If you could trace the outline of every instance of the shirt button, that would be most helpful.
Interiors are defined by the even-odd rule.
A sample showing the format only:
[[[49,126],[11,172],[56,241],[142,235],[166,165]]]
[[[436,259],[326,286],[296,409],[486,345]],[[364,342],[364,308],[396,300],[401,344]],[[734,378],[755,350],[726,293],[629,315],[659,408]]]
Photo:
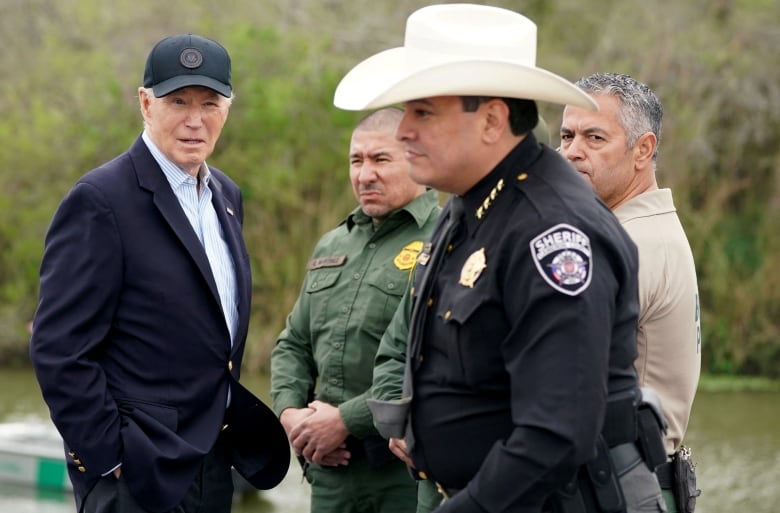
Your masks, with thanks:
[[[79,466],[78,469],[79,472],[84,473],[86,472],[86,468],[83,466]]]
[[[449,320],[451,316],[451,311],[449,310],[445,313],[444,318],[445,320]]]
[[[337,385],[339,384],[339,380],[336,378],[332,378],[331,377],[330,382],[333,385]]]
[[[312,283],[311,287],[313,288],[317,288],[318,286],[318,281],[317,283],[316,281]]]
[[[338,349],[342,347],[342,343],[340,342],[334,342],[333,345],[334,348]]]
[[[394,283],[390,283],[386,286],[389,287],[387,288],[391,290],[395,288],[395,284]]]
[[[346,306],[342,306],[341,311],[342,313],[346,313],[349,312],[349,307],[345,305]]]
[[[233,367],[233,365],[232,361],[229,361],[228,364],[228,370],[231,371],[232,371]]]
[[[434,300],[433,302],[433,298],[429,298],[427,302],[427,306],[429,307],[433,306]]]
[[[426,473],[422,471],[421,470],[418,474],[419,478],[422,480],[427,480],[428,478]]]
[[[358,280],[360,278],[360,274],[358,273],[354,273],[353,275],[353,279]]]
[[[375,249],[376,247],[376,243],[370,243],[369,246],[370,249]]]

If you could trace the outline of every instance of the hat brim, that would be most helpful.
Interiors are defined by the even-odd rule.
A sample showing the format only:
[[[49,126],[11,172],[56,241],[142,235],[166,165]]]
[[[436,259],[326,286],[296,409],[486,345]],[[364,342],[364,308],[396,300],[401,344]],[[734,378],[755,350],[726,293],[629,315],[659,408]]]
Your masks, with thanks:
[[[234,381],[231,384],[231,405],[226,414],[224,433],[229,436],[232,446],[232,464],[239,474],[257,489],[265,490],[273,488],[280,483],[288,472],[291,459],[289,443],[285,431],[273,411],[251,392],[238,382]]]
[[[334,105],[341,109],[358,111],[382,107],[416,99],[438,96],[461,95],[488,96],[528,99],[575,106],[598,111],[598,106],[590,96],[569,81],[544,69],[501,60],[472,59],[435,61],[422,52],[400,47],[381,52],[359,63],[339,82],[334,95]]]
[[[205,87],[213,90],[224,97],[230,98],[232,93],[232,89],[230,85],[225,84],[207,76],[190,74],[186,74],[171,78],[153,86],[152,89],[155,97],[163,97],[177,90],[185,87],[198,86]]]

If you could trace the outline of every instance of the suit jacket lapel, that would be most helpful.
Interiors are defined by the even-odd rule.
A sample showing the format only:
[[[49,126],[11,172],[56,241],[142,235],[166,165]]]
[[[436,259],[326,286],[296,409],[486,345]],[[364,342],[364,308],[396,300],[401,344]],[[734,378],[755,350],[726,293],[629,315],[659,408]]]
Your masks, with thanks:
[[[182,209],[164,174],[141,138],[140,136],[130,148],[129,152],[134,164],[140,187],[149,190],[153,195],[153,201],[156,206],[179,240],[195,262],[218,304],[220,304],[218,290],[205,251]]]
[[[212,201],[227,244],[233,258],[236,277],[238,300],[238,310],[239,316],[236,340],[243,340],[248,329],[249,312],[251,301],[251,272],[248,262],[245,258],[247,252],[241,232],[242,222],[240,209],[235,205],[223,194],[222,185],[213,171],[210,186],[212,193]]]

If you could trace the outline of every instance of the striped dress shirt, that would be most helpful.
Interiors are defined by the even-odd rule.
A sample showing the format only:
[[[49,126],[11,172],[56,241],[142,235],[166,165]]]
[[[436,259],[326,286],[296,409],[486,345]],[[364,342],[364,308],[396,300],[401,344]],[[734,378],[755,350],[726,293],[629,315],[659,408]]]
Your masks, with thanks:
[[[212,192],[209,186],[211,175],[206,164],[202,164],[197,179],[184,171],[170,160],[159,150],[144,130],[142,137],[154,158],[160,166],[192,227],[205,250],[218,290],[225,319],[230,335],[231,346],[233,343],[238,324],[237,288],[234,261],[225,240],[223,231],[212,203]],[[201,182],[200,195],[198,191],[198,178]]]

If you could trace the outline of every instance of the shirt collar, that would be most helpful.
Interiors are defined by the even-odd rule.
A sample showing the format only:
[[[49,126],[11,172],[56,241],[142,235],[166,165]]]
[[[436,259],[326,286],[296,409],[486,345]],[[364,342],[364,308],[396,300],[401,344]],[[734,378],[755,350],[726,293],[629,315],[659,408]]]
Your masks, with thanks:
[[[160,167],[172,188],[175,189],[188,182],[192,177],[176,164],[166,157],[164,154],[155,144],[145,129],[142,134],[142,138],[153,157]],[[211,178],[211,174],[209,169],[205,162],[201,166],[198,172],[198,178],[204,187],[208,187]]]
[[[673,200],[671,188],[664,188],[645,192],[634,197],[616,208],[613,212],[621,223],[625,223],[635,218],[671,213],[676,211]]]
[[[430,213],[433,208],[438,205],[438,194],[434,189],[429,189],[401,208],[391,213],[379,226],[386,224],[387,222],[400,216],[411,215],[418,227],[422,228],[428,219]],[[364,213],[360,207],[356,207],[341,223],[346,223],[347,229],[351,231],[354,226],[365,224],[372,222],[372,218]]]
[[[496,167],[462,196],[466,222],[469,233],[473,233],[476,227],[484,217],[488,215],[493,205],[507,189],[517,181],[519,175],[523,175],[539,157],[542,151],[540,145],[532,132],[528,132],[522,141],[513,148]]]

